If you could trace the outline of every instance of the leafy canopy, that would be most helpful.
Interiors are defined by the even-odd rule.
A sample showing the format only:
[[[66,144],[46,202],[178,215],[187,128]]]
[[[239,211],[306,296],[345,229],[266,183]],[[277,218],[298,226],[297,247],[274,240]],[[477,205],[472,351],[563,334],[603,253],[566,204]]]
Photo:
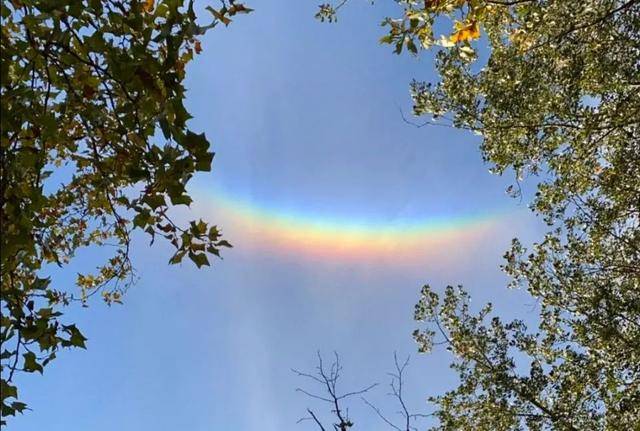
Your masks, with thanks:
[[[472,131],[482,137],[481,151],[496,173],[515,171],[516,183],[507,191],[520,198],[520,182],[527,178],[538,185],[530,207],[548,223],[548,233],[528,250],[517,239],[505,256],[504,270],[512,277],[512,287],[525,288],[536,302],[539,313],[536,328],[528,328],[523,320],[506,322],[492,312],[490,304],[474,314],[465,289],[448,287],[442,295],[425,285],[414,317],[427,325],[414,334],[423,352],[442,342],[456,355],[452,366],[460,375],[459,387],[431,399],[436,404],[437,430],[537,430],[636,429],[640,421],[640,191],[640,2],[636,0],[400,0],[401,17],[383,20],[387,31],[381,42],[392,44],[397,54],[406,49],[415,55],[424,49],[436,50],[437,81],[411,83],[415,115],[429,115],[433,121]],[[317,18],[335,20],[335,7],[323,4]],[[436,34],[435,29],[449,22],[450,33]],[[489,59],[480,63],[477,52],[486,49]]]
[[[122,294],[134,279],[129,255],[132,231],[144,230],[153,240],[160,235],[177,249],[169,262],[178,264],[186,255],[199,267],[210,264],[207,255],[219,255],[221,248],[229,247],[217,228],[200,220],[181,227],[170,218],[169,209],[176,205],[190,205],[191,199],[185,187],[196,172],[210,170],[213,156],[208,140],[188,127],[189,114],[184,105],[185,66],[202,50],[200,36],[221,23],[228,25],[234,15],[251,11],[240,3],[222,1],[219,8],[206,7],[211,16],[206,24],[197,22],[193,1],[113,0],[3,0],[1,8],[1,138],[2,198],[1,320],[2,418],[25,410],[12,381],[16,372],[42,372],[60,347],[85,347],[85,338],[75,325],[62,323],[60,308],[78,301],[85,304],[89,297],[100,294],[108,304],[121,301]],[[80,250],[91,246],[108,247],[114,253],[93,272],[78,274],[76,286],[60,286],[44,274],[51,265],[65,267]]]

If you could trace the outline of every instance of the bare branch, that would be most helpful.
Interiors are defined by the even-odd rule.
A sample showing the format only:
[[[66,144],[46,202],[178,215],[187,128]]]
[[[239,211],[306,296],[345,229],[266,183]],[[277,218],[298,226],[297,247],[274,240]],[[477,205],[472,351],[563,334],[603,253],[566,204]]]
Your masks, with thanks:
[[[366,398],[362,397],[363,402],[371,408],[382,420],[394,429],[398,431],[403,431],[403,430],[389,420],[384,416],[379,408],[375,406],[366,399]]]
[[[312,398],[314,398],[327,402],[331,403],[334,401],[331,399],[325,398],[309,392],[301,388],[296,388],[296,392],[300,392]]]
[[[388,425],[398,431],[417,431],[416,427],[412,425],[412,422],[419,418],[424,418],[429,416],[425,414],[410,413],[404,400],[403,394],[404,372],[409,363],[409,355],[402,364],[398,361],[397,353],[394,351],[394,358],[395,372],[391,373],[388,373],[392,378],[390,385],[392,391],[389,395],[393,396],[401,406],[401,411],[399,413],[402,417],[404,422],[402,427],[395,424],[384,415],[381,410],[366,399],[362,397],[363,402],[367,405]]]
[[[306,420],[312,420],[317,424],[321,431],[326,431],[326,430],[322,424],[316,416],[313,411],[308,408],[307,407],[307,411],[310,415],[310,417],[304,417],[298,420],[297,423],[300,423]]]
[[[377,386],[377,382],[368,386],[358,390],[341,393],[340,394],[337,387],[342,369],[338,353],[334,351],[334,359],[328,369],[325,367],[321,353],[317,351],[318,361],[315,374],[306,373],[293,369],[292,371],[299,376],[309,379],[323,386],[326,393],[324,397],[300,388],[295,389],[311,398],[317,399],[332,404],[331,413],[338,419],[333,425],[334,430],[339,431],[346,431],[353,426],[353,422],[349,419],[348,410],[340,403],[348,398],[365,393]],[[314,413],[309,409],[306,411],[312,416],[301,418],[298,423],[305,420],[314,420],[317,425],[323,430],[325,429]]]
[[[365,388],[361,390],[347,393],[336,398],[339,399],[343,399],[351,396],[360,395],[367,392],[377,386],[378,386],[378,383],[374,383]]]

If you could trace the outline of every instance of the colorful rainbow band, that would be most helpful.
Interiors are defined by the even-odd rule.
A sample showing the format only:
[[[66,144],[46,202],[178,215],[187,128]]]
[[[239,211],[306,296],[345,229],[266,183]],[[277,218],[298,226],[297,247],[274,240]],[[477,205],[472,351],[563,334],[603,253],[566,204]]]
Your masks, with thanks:
[[[213,217],[224,229],[225,235],[235,246],[256,249],[322,258],[363,259],[401,254],[406,258],[419,257],[423,258],[454,242],[467,242],[485,236],[503,217],[505,213],[485,213],[468,216],[430,217],[407,219],[402,217],[388,221],[369,219],[327,217],[290,209],[286,210],[263,206],[249,200],[234,197],[216,188],[205,193],[213,198],[207,212],[212,212]]]

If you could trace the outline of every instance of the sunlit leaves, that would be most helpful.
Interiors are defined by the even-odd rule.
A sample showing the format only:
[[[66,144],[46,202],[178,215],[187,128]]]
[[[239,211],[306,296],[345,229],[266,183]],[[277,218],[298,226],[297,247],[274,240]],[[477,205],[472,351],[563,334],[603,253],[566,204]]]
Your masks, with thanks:
[[[480,28],[485,19],[492,19],[490,15],[495,9],[487,1],[471,0],[401,0],[397,2],[402,6],[403,13],[401,17],[386,18],[381,24],[388,28],[388,33],[379,40],[383,43],[394,45],[394,52],[399,54],[406,48],[410,53],[417,54],[420,49],[427,49],[435,45],[447,48],[460,44],[468,43],[480,38],[481,34]],[[337,10],[348,2],[342,0],[336,7],[331,4],[321,4],[315,17],[321,21],[333,22],[337,20]],[[448,17],[452,29],[448,34],[434,32],[435,21],[443,17]]]
[[[517,184],[507,189],[510,195],[523,198],[520,183],[528,178],[538,185],[531,207],[550,225],[548,234],[528,248],[515,239],[503,269],[512,277],[511,286],[528,290],[539,311],[538,328],[530,333],[520,321],[504,322],[483,313],[472,315],[466,292],[448,287],[442,300],[426,287],[415,316],[428,324],[414,334],[422,351],[444,342],[457,356],[453,366],[460,374],[461,386],[433,400],[438,404],[439,429],[588,429],[633,428],[640,420],[640,411],[630,405],[640,397],[640,271],[640,209],[637,198],[640,190],[640,126],[636,113],[640,111],[637,83],[637,36],[640,32],[640,5],[634,2],[615,3],[595,0],[587,2],[494,2],[477,21],[487,33],[489,59],[483,65],[474,65],[475,51],[467,43],[480,35],[463,10],[453,36],[436,57],[438,79],[432,83],[412,83],[414,112],[481,135],[483,155],[497,173],[514,171]]]
[[[317,13],[315,14],[315,18],[322,22],[328,21],[329,23],[337,21],[337,11],[348,1],[343,0],[336,6],[329,3],[324,3],[319,5]]]
[[[225,25],[229,25],[232,21],[231,17],[237,14],[245,14],[249,13],[253,11],[253,9],[249,8],[243,4],[239,3],[231,2],[227,5],[225,2],[220,9],[216,9],[210,6],[205,7],[214,17]]]
[[[475,21],[467,22],[463,22],[455,21],[455,30],[453,34],[449,38],[451,42],[455,44],[461,42],[468,42],[480,38],[480,32],[478,23]]]

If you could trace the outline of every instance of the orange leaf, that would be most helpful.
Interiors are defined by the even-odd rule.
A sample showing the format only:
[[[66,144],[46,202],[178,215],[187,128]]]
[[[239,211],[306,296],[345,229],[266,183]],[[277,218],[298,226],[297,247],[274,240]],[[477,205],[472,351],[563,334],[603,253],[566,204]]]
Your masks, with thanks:
[[[479,27],[476,21],[472,21],[466,25],[457,21],[455,25],[456,30],[450,37],[451,42],[455,43],[474,40],[479,38],[480,34]]]
[[[153,11],[154,7],[154,0],[144,0],[143,6],[143,10],[148,13],[150,13]]]

